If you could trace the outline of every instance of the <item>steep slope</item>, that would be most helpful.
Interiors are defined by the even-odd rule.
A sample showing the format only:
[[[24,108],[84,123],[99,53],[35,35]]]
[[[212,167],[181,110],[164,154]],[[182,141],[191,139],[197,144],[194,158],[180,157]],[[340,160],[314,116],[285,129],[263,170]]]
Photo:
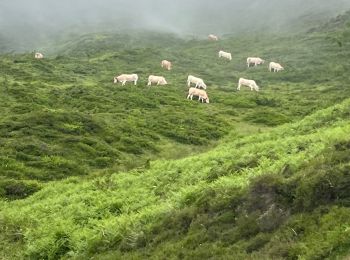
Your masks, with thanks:
[[[26,200],[1,204],[1,236],[3,256],[27,256],[33,259],[43,258],[54,259],[64,256],[85,257],[112,250],[106,257],[140,259],[148,257],[157,258],[203,258],[215,257],[224,259],[231,255],[237,255],[237,259],[247,256],[254,251],[252,258],[271,257],[304,257],[311,260],[317,255],[323,258],[349,251],[349,240],[343,235],[350,227],[348,206],[350,180],[348,175],[350,164],[349,150],[350,110],[350,99],[341,104],[316,113],[300,122],[279,127],[267,133],[229,141],[208,153],[176,161],[158,161],[151,164],[150,168],[83,181],[75,178],[49,186]],[[23,247],[23,251],[13,250],[12,246]],[[314,243],[322,243],[322,248]]]

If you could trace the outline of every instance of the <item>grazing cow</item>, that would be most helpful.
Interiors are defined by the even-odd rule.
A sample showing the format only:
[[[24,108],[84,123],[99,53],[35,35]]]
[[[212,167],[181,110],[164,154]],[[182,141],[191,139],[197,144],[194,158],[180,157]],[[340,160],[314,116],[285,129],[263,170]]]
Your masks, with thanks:
[[[232,56],[231,53],[225,52],[221,50],[220,52],[219,50],[219,58],[221,58],[222,57],[227,59],[231,61],[232,60]]]
[[[191,87],[189,90],[188,94],[187,99],[191,98],[191,100],[193,100],[193,96],[198,96],[198,101],[209,103],[209,99],[207,94],[204,90]]]
[[[37,52],[36,54],[35,52],[35,59],[43,59],[44,57],[45,56],[41,53]]]
[[[116,83],[121,82],[123,87],[126,83],[127,82],[134,82],[134,85],[137,85],[138,77],[138,75],[136,74],[121,74],[121,75],[114,77],[114,83]]]
[[[240,89],[242,85],[249,87],[250,87],[251,91],[256,90],[254,91],[259,91],[259,87],[254,80],[250,80],[242,78],[240,78],[239,81],[237,90],[241,90]]]
[[[187,84],[189,88],[191,84],[191,83],[195,84],[195,88],[199,87],[200,88],[206,89],[207,87],[203,80],[200,78],[195,77],[191,75],[189,75],[187,80]]]
[[[248,57],[247,60],[247,65],[249,69],[250,65],[250,64],[254,64],[254,66],[261,65],[259,64],[264,64],[265,60],[262,59],[257,57]]]
[[[208,39],[212,41],[218,41],[218,37],[216,35],[210,34],[209,36],[208,34]]]
[[[282,70],[284,70],[284,69],[279,63],[271,62],[270,61],[269,67],[269,71],[272,72],[272,71],[274,72],[278,72]]]
[[[151,86],[152,84],[153,83],[159,85],[167,85],[167,82],[164,77],[160,76],[158,76],[150,75],[148,79],[148,86]]]
[[[161,67],[167,69],[167,70],[171,70],[172,64],[170,61],[164,60],[161,62]]]

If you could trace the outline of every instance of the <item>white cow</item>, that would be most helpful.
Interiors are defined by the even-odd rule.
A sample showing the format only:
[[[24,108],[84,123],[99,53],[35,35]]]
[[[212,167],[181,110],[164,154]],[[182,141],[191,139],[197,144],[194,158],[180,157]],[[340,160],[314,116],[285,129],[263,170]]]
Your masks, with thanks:
[[[219,50],[219,58],[223,57],[224,58],[225,58],[231,61],[232,59],[232,57],[231,53],[226,52],[221,50],[220,52]]]
[[[164,77],[160,76],[158,76],[150,75],[148,79],[148,86],[151,86],[152,84],[153,83],[159,85],[167,85],[167,82]]]
[[[35,59],[43,59],[44,57],[45,56],[41,53],[37,52],[36,54],[35,52]]]
[[[282,70],[284,70],[284,69],[279,63],[271,62],[270,61],[269,67],[269,71],[272,72],[272,71],[274,72],[278,72]]]
[[[259,64],[264,64],[265,60],[262,59],[258,57],[248,57],[247,60],[247,66],[250,67],[250,64],[254,64],[254,66],[261,65]]]
[[[164,60],[161,62],[161,67],[167,69],[167,70],[171,70],[172,64],[170,61]]]
[[[207,94],[204,90],[191,87],[189,90],[188,94],[187,99],[191,98],[191,100],[193,100],[193,96],[198,96],[198,101],[209,103],[209,99]]]
[[[216,35],[210,34],[209,36],[208,34],[208,39],[214,41],[218,41],[218,37]]]
[[[189,88],[191,84],[191,83],[195,84],[195,88],[199,87],[200,88],[206,89],[207,87],[203,80],[200,78],[195,77],[191,75],[189,75],[187,80],[187,84]]]
[[[251,91],[256,90],[254,91],[259,91],[259,87],[254,80],[250,80],[242,78],[240,78],[239,81],[237,90],[241,90],[240,89],[242,85],[250,87]]]
[[[114,77],[114,83],[116,83],[121,82],[123,87],[126,83],[127,82],[134,82],[134,85],[137,85],[138,77],[138,75],[136,74],[121,74],[121,75]]]

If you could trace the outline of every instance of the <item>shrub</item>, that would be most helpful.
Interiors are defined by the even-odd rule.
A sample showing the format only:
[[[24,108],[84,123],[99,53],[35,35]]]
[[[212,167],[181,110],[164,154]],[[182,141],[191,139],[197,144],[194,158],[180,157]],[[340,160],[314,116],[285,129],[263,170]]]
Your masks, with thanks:
[[[41,185],[35,182],[28,182],[13,180],[1,180],[0,183],[0,197],[1,197],[12,200],[23,199],[33,194],[41,189]]]

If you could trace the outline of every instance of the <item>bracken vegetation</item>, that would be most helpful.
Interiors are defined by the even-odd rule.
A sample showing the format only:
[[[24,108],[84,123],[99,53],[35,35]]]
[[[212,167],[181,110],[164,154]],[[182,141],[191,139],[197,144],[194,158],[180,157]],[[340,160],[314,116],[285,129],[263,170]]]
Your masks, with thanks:
[[[173,36],[153,33],[133,35],[96,34],[83,36],[57,45],[48,57],[42,60],[33,60],[33,54],[2,54],[0,60],[0,104],[2,113],[0,124],[0,259],[311,259],[345,259],[350,250],[350,73],[350,14],[346,13],[324,25],[296,35],[254,35],[228,36],[218,43],[194,39],[179,39]],[[189,73],[206,79],[211,104],[186,100],[186,78]],[[269,73],[266,65],[247,69],[245,58],[254,55],[285,64],[285,72]],[[138,73],[141,79],[138,85],[113,85],[113,76],[122,73]],[[238,77],[254,78],[261,88],[259,93],[244,89],[236,91]],[[170,85],[146,88],[148,74],[164,75]],[[219,60],[216,53],[221,49],[233,52],[233,62]],[[160,68],[160,61],[165,58],[173,62],[173,71],[165,71]]]

